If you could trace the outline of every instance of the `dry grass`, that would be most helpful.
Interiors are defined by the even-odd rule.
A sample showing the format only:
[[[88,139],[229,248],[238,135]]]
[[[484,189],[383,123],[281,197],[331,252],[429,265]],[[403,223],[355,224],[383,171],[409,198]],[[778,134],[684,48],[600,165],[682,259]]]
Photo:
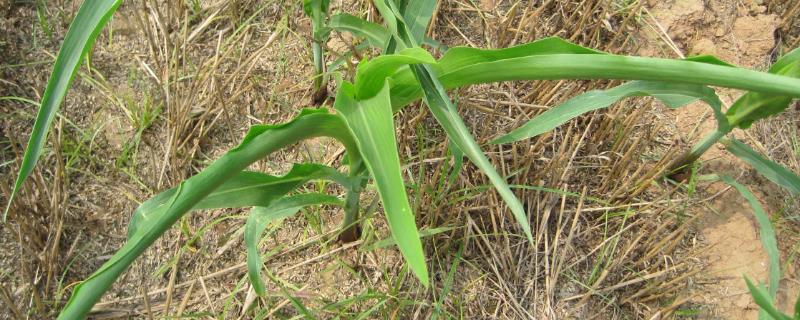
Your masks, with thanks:
[[[188,216],[142,257],[97,307],[97,318],[191,316],[201,318],[289,318],[296,313],[283,289],[325,318],[351,318],[374,307],[372,318],[589,318],[614,319],[666,317],[688,307],[701,265],[692,223],[697,217],[685,208],[704,202],[690,189],[652,181],[682,146],[666,139],[657,103],[650,100],[633,100],[584,117],[543,136],[511,146],[487,146],[490,158],[516,186],[534,225],[536,245],[528,244],[483,175],[468,164],[453,183],[441,183],[450,171],[446,139],[424,107],[407,107],[397,118],[401,152],[421,228],[457,227],[425,240],[434,286],[426,291],[407,272],[398,254],[392,249],[365,250],[372,243],[388,234],[379,207],[368,215],[363,241],[342,245],[332,240],[341,214],[328,208],[307,212],[273,229],[262,247],[271,254],[266,261],[275,278],[266,297],[256,297],[246,282],[241,234],[246,210],[203,212]],[[90,274],[122,243],[130,214],[138,202],[192,175],[237,142],[250,124],[283,122],[312,100],[309,24],[296,3],[248,0],[204,1],[198,11],[183,1],[127,1],[112,23],[114,36],[102,35],[90,68],[83,69],[62,110],[62,117],[50,137],[50,148],[15,206],[11,223],[0,226],[0,292],[5,318],[51,318],[69,294],[71,285]],[[551,0],[525,2],[463,1],[442,1],[430,36],[449,45],[504,47],[555,35],[595,48],[617,53],[635,52],[643,44],[634,37],[643,30],[643,1]],[[17,96],[37,100],[68,18],[75,12],[74,0],[44,6],[54,37],[48,39],[31,3],[0,7],[0,29],[11,30],[0,37],[0,96]],[[482,143],[582,91],[613,85],[607,82],[519,82],[476,86],[457,92],[459,108]],[[1,101],[0,188],[6,196],[26,137],[34,108],[19,102]],[[277,173],[300,161],[334,161],[338,146],[321,140],[301,145],[257,164],[254,169]],[[768,150],[797,171],[796,133],[782,123],[759,130],[775,141],[793,141]],[[371,9],[366,1],[333,2],[333,9],[365,14]],[[349,47],[349,36],[335,37],[328,45],[333,59]],[[150,125],[144,119],[158,115]]]

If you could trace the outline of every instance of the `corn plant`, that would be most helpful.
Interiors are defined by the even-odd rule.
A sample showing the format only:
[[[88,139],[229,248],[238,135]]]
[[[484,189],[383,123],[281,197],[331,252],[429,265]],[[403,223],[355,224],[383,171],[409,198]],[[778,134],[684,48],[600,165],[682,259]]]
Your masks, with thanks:
[[[778,74],[758,72],[727,65],[711,58],[678,60],[613,55],[582,47],[557,38],[549,38],[510,48],[494,50],[460,47],[450,49],[438,60],[420,46],[436,5],[435,1],[414,1],[374,0],[385,25],[381,26],[350,15],[335,15],[328,21],[331,28],[354,33],[381,51],[381,55],[360,61],[353,77],[339,82],[333,112],[323,108],[302,110],[291,122],[275,125],[259,125],[251,127],[241,143],[196,175],[142,203],[131,218],[127,240],[123,247],[95,272],[76,287],[60,315],[59,319],[78,319],[85,316],[119,276],[150,246],[179,219],[190,211],[206,209],[252,207],[245,228],[249,277],[257,294],[265,293],[259,272],[263,266],[257,247],[258,240],[267,223],[294,214],[303,207],[323,204],[343,207],[345,214],[342,240],[351,241],[357,237],[360,192],[370,180],[376,186],[393,240],[416,278],[426,287],[429,281],[424,251],[403,182],[392,114],[421,98],[451,140],[454,154],[463,154],[485,174],[511,211],[525,237],[533,243],[528,217],[504,178],[496,171],[470,133],[446,90],[473,84],[515,80],[602,79],[635,80],[623,86],[638,88],[628,95],[655,95],[675,106],[698,99],[718,101],[710,85],[739,89],[787,99],[800,97],[800,80]],[[94,0],[83,3],[65,38],[43,97],[37,118],[4,217],[22,183],[32,171],[45,143],[48,129],[76,71],[99,32],[120,4],[122,0]],[[347,174],[323,165],[311,163],[295,164],[286,175],[274,176],[245,170],[249,165],[285,147],[306,139],[323,136],[334,138],[347,150]],[[345,190],[344,198],[314,193],[293,193],[298,187],[311,180],[328,180],[340,184]],[[575,111],[567,110],[556,118],[569,118]]]

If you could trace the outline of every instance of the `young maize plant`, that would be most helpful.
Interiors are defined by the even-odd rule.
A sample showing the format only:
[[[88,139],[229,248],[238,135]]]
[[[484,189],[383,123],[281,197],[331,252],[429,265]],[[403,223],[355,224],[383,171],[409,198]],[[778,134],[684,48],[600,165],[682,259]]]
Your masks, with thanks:
[[[450,49],[438,60],[421,48],[436,2],[431,0],[415,1],[373,0],[386,27],[346,14],[332,16],[327,27],[364,37],[368,44],[381,50],[382,55],[361,61],[352,80],[339,83],[333,112],[323,109],[305,109],[291,121],[278,125],[258,125],[251,128],[241,143],[196,175],[142,203],[134,213],[130,223],[127,241],[114,256],[75,288],[58,319],[79,319],[85,316],[119,276],[150,246],[179,219],[190,211],[219,208],[252,207],[245,229],[249,277],[257,293],[265,294],[260,272],[263,266],[256,244],[268,222],[297,213],[303,207],[322,204],[342,206],[345,212],[342,240],[349,241],[358,238],[359,191],[371,180],[377,188],[393,239],[414,275],[426,287],[429,281],[425,257],[402,177],[393,119],[394,112],[422,98],[452,143],[453,153],[466,156],[486,175],[505,202],[528,240],[533,241],[527,215],[504,179],[494,168],[469,132],[445,90],[473,84],[516,80],[600,79],[634,80],[612,90],[587,93],[551,110],[495,142],[504,143],[532,137],[591,109],[598,109],[627,96],[653,95],[674,108],[699,99],[708,103],[721,115],[719,100],[709,85],[746,90],[753,96],[725,118],[730,126],[741,126],[784,109],[783,103],[800,96],[800,80],[786,76],[788,68],[797,68],[797,60],[782,60],[772,73],[757,72],[732,66],[710,57],[679,60],[612,55],[575,45],[557,38],[549,38],[510,48],[494,50],[461,47]],[[84,1],[66,36],[47,86],[6,212],[24,180],[30,175],[45,143],[48,130],[73,77],[98,34],[120,4],[121,0]],[[251,164],[285,147],[303,140],[320,136],[333,137],[347,149],[349,173],[345,174],[324,165],[309,163],[297,164],[282,177],[244,170]],[[345,200],[324,194],[290,194],[306,182],[321,179],[336,182],[346,190]],[[771,172],[772,179],[780,184],[797,186],[794,174],[789,178],[772,163],[740,147],[737,151],[748,156]],[[769,106],[769,110],[751,111],[754,106]],[[732,149],[740,145],[730,138]]]

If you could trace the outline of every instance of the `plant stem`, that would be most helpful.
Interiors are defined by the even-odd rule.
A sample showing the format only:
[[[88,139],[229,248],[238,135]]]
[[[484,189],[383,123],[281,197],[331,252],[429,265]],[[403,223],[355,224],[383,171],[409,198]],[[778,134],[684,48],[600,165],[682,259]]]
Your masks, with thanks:
[[[324,52],[320,42],[318,39],[315,39],[312,44],[312,50],[314,62],[315,69],[314,82],[314,96],[313,94],[314,103],[318,105],[322,103],[327,97],[327,87],[324,82]]]
[[[363,179],[354,183],[351,188],[347,191],[344,210],[344,217],[342,227],[342,231],[339,236],[339,240],[345,243],[356,241],[361,235],[361,229],[358,222],[360,206],[360,195],[366,183],[366,179]],[[350,177],[355,178],[364,175],[366,167],[362,162],[352,167],[350,173]]]
[[[688,151],[674,161],[672,163],[667,171],[667,175],[674,180],[680,175],[684,174],[691,164],[698,160],[707,150],[725,136],[726,132],[718,130],[715,130],[704,137],[699,141]]]
[[[323,29],[327,12],[326,13],[319,3],[313,6],[311,15],[312,21],[312,52],[315,70],[314,81],[314,89],[313,100],[314,104],[319,105],[327,99],[327,86],[324,82],[325,65],[324,52],[322,47],[323,37],[320,33]]]
[[[346,197],[344,211],[344,217],[342,227],[342,232],[339,236],[339,240],[345,243],[356,241],[360,236],[360,227],[358,223],[359,213],[360,208],[359,204],[361,189],[353,189],[348,191]]]

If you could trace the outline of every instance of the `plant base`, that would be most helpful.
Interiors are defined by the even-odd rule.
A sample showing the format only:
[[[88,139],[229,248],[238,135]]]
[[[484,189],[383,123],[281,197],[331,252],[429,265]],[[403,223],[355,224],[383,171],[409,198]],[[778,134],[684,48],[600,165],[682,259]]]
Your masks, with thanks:
[[[356,225],[353,226],[346,229],[339,235],[338,239],[343,243],[348,243],[353,242],[357,240],[361,237],[361,230],[360,226]]]

